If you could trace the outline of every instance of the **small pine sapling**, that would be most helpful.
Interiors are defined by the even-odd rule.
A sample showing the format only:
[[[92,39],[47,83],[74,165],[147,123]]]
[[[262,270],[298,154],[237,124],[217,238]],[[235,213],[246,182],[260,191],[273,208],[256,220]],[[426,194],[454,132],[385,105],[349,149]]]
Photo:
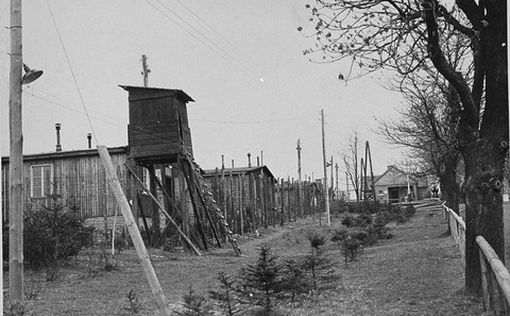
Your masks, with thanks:
[[[272,297],[279,293],[281,290],[281,280],[280,273],[281,267],[277,260],[277,258],[271,254],[271,248],[267,246],[263,246],[258,249],[258,258],[256,264],[248,266],[242,270],[242,284],[244,296],[250,300],[254,305],[263,306],[265,314],[270,314],[273,309],[273,304]]]
[[[124,309],[129,313],[133,315],[135,315],[139,314],[143,307],[143,304],[140,302],[138,293],[135,289],[131,289],[127,294],[126,297],[128,304]]]
[[[306,276],[306,272],[294,259],[289,259],[284,262],[283,269],[282,292],[290,296],[291,305],[296,301],[296,297],[302,294],[308,293],[312,287],[312,283],[310,279]]]
[[[200,316],[211,315],[211,310],[207,302],[206,298],[194,292],[194,291],[190,285],[188,293],[184,294],[183,297],[184,304],[183,302],[182,310],[176,310],[174,311],[177,315],[182,316]]]
[[[312,280],[312,285],[314,290],[318,290],[318,281],[322,273],[331,266],[331,261],[323,256],[323,251],[321,247],[325,245],[326,241],[326,237],[316,232],[308,234],[307,238],[310,242],[311,250],[310,254],[306,256],[303,266],[304,269],[310,272]]]
[[[317,254],[318,255],[321,251],[321,247],[325,245],[326,241],[326,237],[317,232],[312,232],[307,235],[307,239],[309,240],[311,248],[312,248],[312,254],[315,250],[315,254]]]
[[[223,272],[220,272],[217,279],[220,283],[220,290],[213,290],[209,291],[209,296],[217,302],[216,304],[226,315],[231,316],[237,315],[241,312],[239,300],[236,294],[238,291],[235,280],[233,280],[230,276]]]
[[[345,263],[345,267],[348,268],[348,261],[355,261],[361,253],[362,251],[362,243],[357,239],[347,238],[349,239],[344,240],[342,244],[342,251],[344,255]]]
[[[341,243],[347,238],[348,234],[348,233],[346,230],[342,229],[339,229],[335,230],[332,237],[331,236],[331,241],[337,243],[339,248],[341,247]]]

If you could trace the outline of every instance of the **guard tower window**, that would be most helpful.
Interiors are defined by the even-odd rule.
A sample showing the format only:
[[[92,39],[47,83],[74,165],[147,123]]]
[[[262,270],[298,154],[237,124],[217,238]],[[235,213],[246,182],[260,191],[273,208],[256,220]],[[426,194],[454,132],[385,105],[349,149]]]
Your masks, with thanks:
[[[52,190],[53,176],[53,165],[49,164],[43,165],[37,165],[31,166],[31,171],[30,175],[31,179],[31,198],[45,198],[50,196]]]

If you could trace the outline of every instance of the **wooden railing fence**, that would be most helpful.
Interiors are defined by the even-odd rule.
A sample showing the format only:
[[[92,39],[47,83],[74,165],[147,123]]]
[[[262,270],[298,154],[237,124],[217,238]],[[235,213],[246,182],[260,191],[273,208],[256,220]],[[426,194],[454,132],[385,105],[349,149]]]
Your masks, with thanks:
[[[465,235],[466,227],[465,223],[462,218],[451,209],[449,208],[443,203],[442,205],[445,213],[445,218],[447,219],[451,234],[454,239],[456,244],[458,248],[461,253],[462,262],[465,266]]]
[[[496,315],[510,315],[510,274],[489,243],[481,236],[477,236],[476,241],[479,247],[480,265],[484,305],[485,311],[491,311]],[[465,266],[465,236],[466,226],[462,218],[444,204],[442,204],[450,229],[451,233],[461,253],[463,263]]]

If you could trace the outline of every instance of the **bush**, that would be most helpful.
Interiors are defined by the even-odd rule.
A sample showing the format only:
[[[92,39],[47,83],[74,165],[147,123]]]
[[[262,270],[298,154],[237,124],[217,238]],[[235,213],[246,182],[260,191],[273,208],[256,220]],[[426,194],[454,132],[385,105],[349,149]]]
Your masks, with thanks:
[[[317,232],[311,232],[307,234],[307,239],[309,240],[311,248],[314,249],[318,254],[320,251],[320,247],[324,246],[326,242],[326,237]]]
[[[341,243],[342,242],[348,237],[348,233],[346,230],[342,229],[339,229],[335,230],[332,237],[331,236],[331,241],[338,243],[339,248]]]
[[[361,246],[365,246],[370,244],[370,237],[368,232],[366,231],[354,231],[349,234],[349,238],[354,240],[358,240],[359,241]]]
[[[358,216],[358,217],[354,219],[353,226],[360,227],[366,227],[372,224],[372,216],[368,213],[363,213]]]
[[[357,260],[357,259],[361,253],[363,248],[361,243],[359,240],[355,239],[349,239],[351,238],[344,240],[342,244],[342,251],[344,255],[346,269],[348,266],[348,261],[353,261]]]
[[[91,244],[93,227],[85,227],[85,220],[79,217],[74,209],[70,209],[69,205],[64,205],[59,196],[52,196],[47,207],[43,206],[37,210],[29,210],[25,213],[24,220],[24,262],[32,269],[37,271],[43,268],[50,267],[54,269],[59,266],[62,262],[77,254],[83,248]],[[4,258],[8,260],[8,243],[8,238],[4,238],[7,242],[4,246]]]
[[[416,211],[415,207],[412,205],[407,205],[405,208],[405,214],[407,217],[411,217],[411,216],[415,215]]]
[[[349,215],[345,215],[340,223],[346,227],[352,227],[354,224],[355,217]]]

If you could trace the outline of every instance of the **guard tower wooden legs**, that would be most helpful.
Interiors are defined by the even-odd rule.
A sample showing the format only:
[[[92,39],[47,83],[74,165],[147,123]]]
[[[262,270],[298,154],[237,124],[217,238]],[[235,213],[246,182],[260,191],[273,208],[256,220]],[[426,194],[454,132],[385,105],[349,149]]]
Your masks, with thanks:
[[[204,183],[198,167],[186,153],[177,156],[177,168],[185,180],[191,203],[195,220],[196,230],[199,234],[203,249],[208,250],[208,239],[206,235],[206,229],[212,236],[218,247],[222,247],[220,239],[224,237],[232,246],[238,257],[241,253],[231,230],[216,202],[212,197],[212,193],[208,191],[207,187]],[[198,254],[198,250],[184,232],[180,228],[157,199],[156,186],[162,191],[166,199],[167,208],[171,209],[173,214],[177,214],[184,218],[187,214],[187,209],[180,209],[174,202],[169,193],[156,175],[153,165],[147,165],[149,173],[151,187],[147,188],[143,182],[127,164],[127,169],[133,177],[151,198],[168,220],[178,231],[185,240],[188,245]],[[159,212],[153,215],[153,225],[159,225],[159,220],[154,220],[154,216],[159,217]],[[143,211],[138,198],[134,202],[138,204],[141,213]],[[151,239],[157,238],[153,234]],[[145,211],[142,215],[148,215]]]

